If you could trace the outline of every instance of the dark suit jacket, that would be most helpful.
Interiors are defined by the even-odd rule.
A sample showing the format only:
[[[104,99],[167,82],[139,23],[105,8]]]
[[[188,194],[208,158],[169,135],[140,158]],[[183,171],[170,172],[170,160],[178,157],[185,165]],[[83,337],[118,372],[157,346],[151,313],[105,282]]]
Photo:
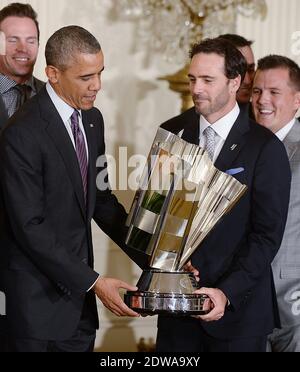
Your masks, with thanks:
[[[0,97],[0,133],[1,131],[8,120],[8,114],[1,96]],[[36,78],[34,78],[34,82],[37,92],[40,91],[45,84],[45,83]]]
[[[83,112],[83,119],[89,150],[88,195],[86,209],[80,171],[75,151],[68,134],[58,113],[44,88],[14,115],[3,132],[0,143],[0,171],[2,204],[1,208],[0,255],[3,268],[8,320],[15,336],[51,340],[64,340],[72,335],[78,324],[87,290],[96,280],[98,275],[93,269],[93,253],[91,227],[92,218],[116,242],[122,245],[124,237],[125,210],[109,190],[102,191],[96,190],[96,159],[105,154],[103,117],[96,108]],[[95,297],[91,290],[88,296],[91,310],[94,314],[96,328],[98,322]],[[97,170],[106,172],[105,166]]]
[[[192,264],[200,271],[200,286],[222,289],[232,304],[220,321],[211,323],[201,323],[206,332],[219,339],[228,339],[260,336],[269,334],[274,327],[278,318],[275,295],[271,272],[271,263],[280,246],[285,226],[288,208],[291,176],[287,155],[282,142],[268,130],[250,120],[247,112],[242,110],[228,137],[214,166],[223,171],[241,167],[245,170],[235,176],[239,181],[248,186],[248,191],[230,213],[224,217],[192,256]],[[200,321],[187,318],[166,318],[159,319],[159,327],[162,334],[167,333],[169,338],[183,338],[187,346],[195,341]],[[164,123],[161,127],[177,134],[184,128],[183,139],[195,144],[199,144],[199,117],[193,108],[183,114]]]
[[[8,120],[8,114],[2,98],[0,94],[0,134],[1,136],[1,131],[4,127]],[[44,82],[41,81],[36,78],[34,78],[34,83],[37,91],[39,91],[44,86]],[[0,340],[1,338],[1,334],[3,329],[6,328],[5,319],[5,317],[0,315]],[[1,270],[0,272],[0,291],[3,291],[3,280],[1,274]],[[2,348],[0,345],[0,350],[1,352]],[[1,216],[0,218],[0,224],[1,222]],[[1,201],[0,204],[1,206]],[[0,265],[1,267],[1,262]]]
[[[0,132],[2,127],[3,128],[8,119],[8,115],[3,101],[0,95]]]

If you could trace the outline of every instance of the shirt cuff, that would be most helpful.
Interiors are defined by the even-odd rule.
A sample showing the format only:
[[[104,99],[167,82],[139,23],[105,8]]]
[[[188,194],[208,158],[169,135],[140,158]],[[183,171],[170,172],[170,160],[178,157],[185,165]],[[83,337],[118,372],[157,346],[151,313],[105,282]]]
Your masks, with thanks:
[[[100,277],[100,275],[99,275],[93,284],[87,291],[87,292],[91,291]]]

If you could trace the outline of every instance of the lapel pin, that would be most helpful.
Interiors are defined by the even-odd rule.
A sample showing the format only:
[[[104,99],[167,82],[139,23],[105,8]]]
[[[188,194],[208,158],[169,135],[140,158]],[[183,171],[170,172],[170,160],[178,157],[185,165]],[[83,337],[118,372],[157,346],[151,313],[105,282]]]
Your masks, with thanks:
[[[237,147],[239,145],[235,144],[231,146],[231,151],[234,151]]]
[[[94,124],[90,124],[90,127],[93,128],[94,128]]]

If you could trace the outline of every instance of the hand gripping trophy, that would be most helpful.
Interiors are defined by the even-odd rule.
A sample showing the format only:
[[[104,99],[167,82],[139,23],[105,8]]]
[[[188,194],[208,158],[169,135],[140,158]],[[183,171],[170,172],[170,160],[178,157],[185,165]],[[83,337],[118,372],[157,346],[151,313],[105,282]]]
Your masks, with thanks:
[[[140,251],[148,256],[149,267],[143,271],[137,285],[138,291],[125,293],[125,301],[129,307],[142,314],[149,314],[172,313],[178,315],[202,315],[210,312],[210,299],[205,295],[193,294],[200,287],[192,273],[183,271],[185,266],[196,249],[201,249],[201,243],[218,222],[240,199],[247,188],[231,176],[216,169],[205,150],[198,146],[187,142],[175,135],[160,128],[157,133],[148,158],[147,164],[145,168],[128,217],[127,224],[129,228],[126,243],[132,248]]]

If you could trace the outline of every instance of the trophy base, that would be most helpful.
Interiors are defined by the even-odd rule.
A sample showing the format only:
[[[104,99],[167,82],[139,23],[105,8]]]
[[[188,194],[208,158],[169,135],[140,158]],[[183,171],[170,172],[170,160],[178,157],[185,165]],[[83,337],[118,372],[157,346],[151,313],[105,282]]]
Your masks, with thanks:
[[[137,285],[138,289],[136,292],[127,292],[123,298],[128,307],[141,314],[149,315],[162,314],[187,315],[205,315],[211,311],[211,301],[208,296],[201,294],[193,294],[199,287],[193,274],[188,272],[168,272],[151,269],[143,271]]]
[[[125,302],[128,307],[140,314],[147,315],[155,315],[159,314],[178,315],[187,316],[208,314],[211,310],[209,297],[205,295],[181,294],[157,294],[141,292],[127,292],[124,297]]]

